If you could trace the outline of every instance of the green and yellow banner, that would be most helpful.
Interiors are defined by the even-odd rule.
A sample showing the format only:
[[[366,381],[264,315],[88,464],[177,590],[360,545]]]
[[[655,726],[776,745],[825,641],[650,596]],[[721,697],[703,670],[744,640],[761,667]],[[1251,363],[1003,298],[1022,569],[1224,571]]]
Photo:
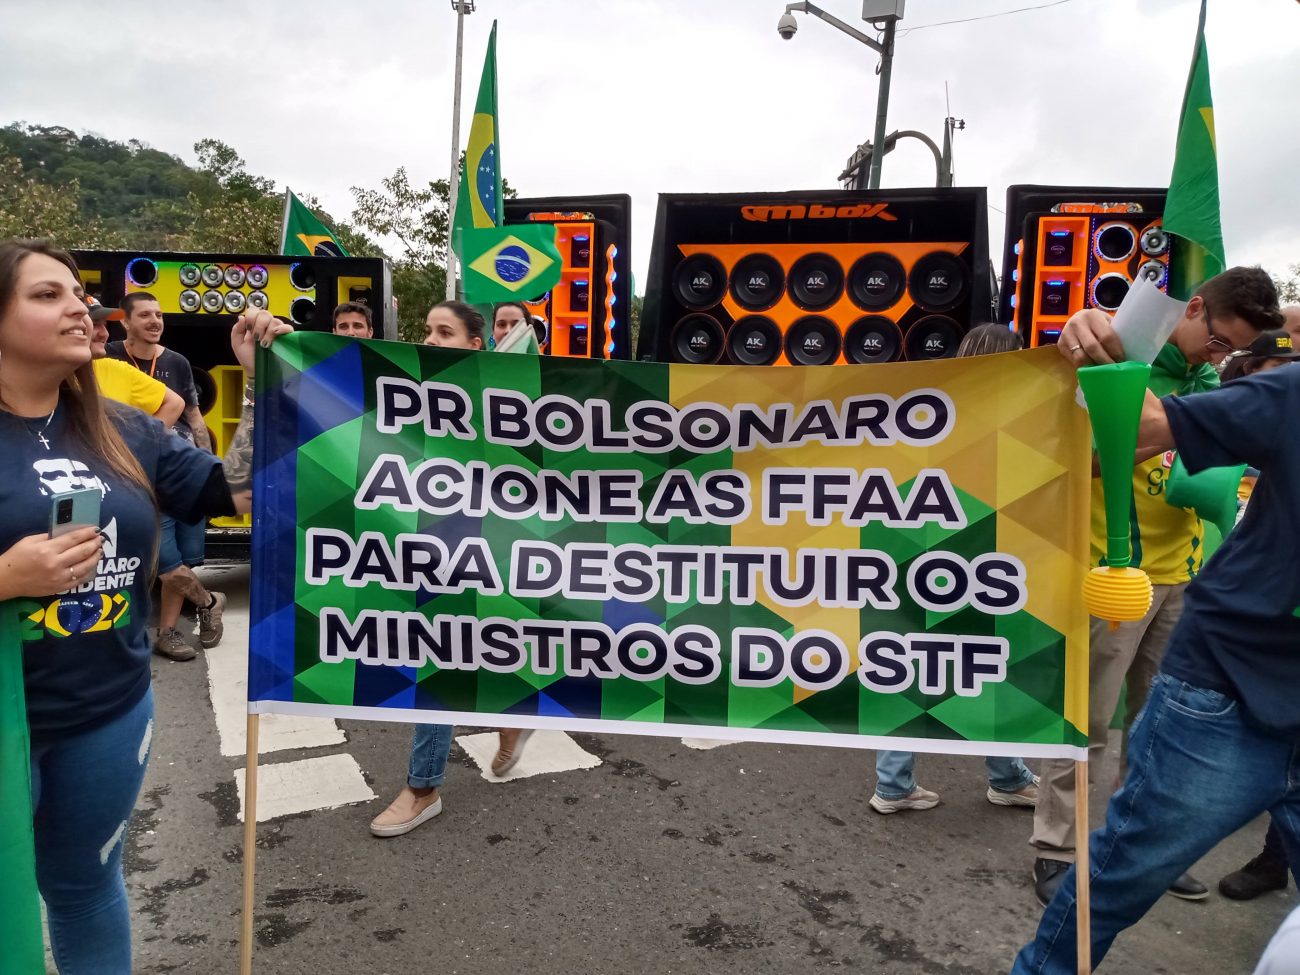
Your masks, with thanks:
[[[1052,349],[965,360],[820,368],[710,367],[493,355],[297,332],[276,344],[260,368],[249,708],[254,711],[728,738],[986,754],[1084,757],[1088,625],[1079,592],[1088,564],[1089,438],[1086,414],[1074,404],[1074,373]]]

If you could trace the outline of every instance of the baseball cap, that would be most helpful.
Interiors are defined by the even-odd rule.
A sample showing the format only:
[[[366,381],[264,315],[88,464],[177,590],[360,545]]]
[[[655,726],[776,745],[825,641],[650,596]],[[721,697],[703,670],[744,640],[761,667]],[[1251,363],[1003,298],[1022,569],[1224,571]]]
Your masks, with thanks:
[[[94,296],[87,296],[86,301],[91,319],[95,322],[104,321],[123,321],[125,317],[124,312],[119,308],[103,306]]]
[[[1250,344],[1248,348],[1248,355],[1253,358],[1268,358],[1291,359],[1300,357],[1300,350],[1296,349],[1291,335],[1284,329],[1264,331],[1254,340]]]

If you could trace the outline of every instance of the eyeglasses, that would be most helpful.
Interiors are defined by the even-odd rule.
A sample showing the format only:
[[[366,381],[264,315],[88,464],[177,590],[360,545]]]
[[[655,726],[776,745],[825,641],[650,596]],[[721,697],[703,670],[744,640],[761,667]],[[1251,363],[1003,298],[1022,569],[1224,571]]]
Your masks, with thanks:
[[[1249,347],[1238,347],[1233,345],[1224,338],[1214,331],[1209,309],[1206,305],[1203,309],[1206,329],[1210,337],[1206,343],[1206,349],[1215,349],[1230,355],[1249,354]]]

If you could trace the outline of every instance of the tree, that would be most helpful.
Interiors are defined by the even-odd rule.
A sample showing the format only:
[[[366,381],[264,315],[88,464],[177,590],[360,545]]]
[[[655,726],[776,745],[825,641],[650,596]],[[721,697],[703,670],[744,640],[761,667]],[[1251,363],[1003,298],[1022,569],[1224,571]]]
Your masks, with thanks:
[[[0,155],[0,238],[17,237],[41,237],[63,248],[111,249],[122,246],[121,236],[108,228],[97,218],[88,220],[80,213],[79,200],[80,191],[77,181],[53,185],[24,173],[21,161],[13,155]]]
[[[1271,276],[1278,291],[1280,303],[1284,305],[1300,303],[1300,264],[1292,264],[1288,268],[1289,277],[1284,279],[1277,276]]]

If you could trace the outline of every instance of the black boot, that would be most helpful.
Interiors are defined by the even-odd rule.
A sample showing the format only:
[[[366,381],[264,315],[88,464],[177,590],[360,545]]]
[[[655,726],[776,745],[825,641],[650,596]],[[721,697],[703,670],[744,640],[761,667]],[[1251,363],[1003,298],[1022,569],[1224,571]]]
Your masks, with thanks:
[[[1225,897],[1235,900],[1252,900],[1264,893],[1275,890],[1284,890],[1287,886],[1287,865],[1262,852],[1240,869],[1222,878],[1218,886],[1219,892]]]

